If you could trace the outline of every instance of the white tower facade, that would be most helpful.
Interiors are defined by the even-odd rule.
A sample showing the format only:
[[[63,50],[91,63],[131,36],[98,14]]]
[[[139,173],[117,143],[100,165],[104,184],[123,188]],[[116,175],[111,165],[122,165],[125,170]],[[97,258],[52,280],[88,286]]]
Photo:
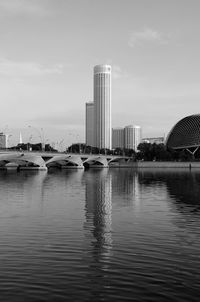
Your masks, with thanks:
[[[132,149],[136,151],[137,151],[137,148],[141,141],[141,127],[139,126],[135,126],[129,125],[124,128],[124,133],[125,139],[124,137],[125,143],[125,148],[128,149]]]
[[[94,146],[94,104],[93,102],[89,102],[87,103],[86,104],[86,124],[85,130],[86,144],[88,146]]]
[[[94,67],[94,146],[99,148],[103,148],[112,149],[112,139],[111,116],[111,65],[98,65]]]
[[[137,148],[140,143],[141,143],[142,135],[141,127],[139,126],[134,126],[134,135],[133,148],[136,152],[137,150]]]

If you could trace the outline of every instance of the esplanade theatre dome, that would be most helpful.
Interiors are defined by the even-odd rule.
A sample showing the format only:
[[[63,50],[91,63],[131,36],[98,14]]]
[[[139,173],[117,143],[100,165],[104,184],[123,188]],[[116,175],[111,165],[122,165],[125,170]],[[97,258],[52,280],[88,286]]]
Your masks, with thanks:
[[[184,149],[195,147],[199,147],[200,145],[200,114],[196,114],[194,115],[188,116],[180,120],[172,129],[168,135],[166,141],[166,145],[171,148],[176,149],[181,149],[186,148]]]

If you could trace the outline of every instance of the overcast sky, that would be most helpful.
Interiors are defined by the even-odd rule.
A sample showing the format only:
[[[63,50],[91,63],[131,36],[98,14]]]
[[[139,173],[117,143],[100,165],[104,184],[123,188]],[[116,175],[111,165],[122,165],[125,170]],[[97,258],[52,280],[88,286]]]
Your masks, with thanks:
[[[45,138],[49,142],[57,142],[65,145],[72,142],[84,140],[85,110],[85,101],[93,101],[93,65],[108,63],[112,65],[112,127],[130,125],[141,125],[144,136],[159,136],[167,133],[178,120],[190,114],[199,113],[200,97],[200,1],[196,0],[75,0],[0,0],[0,99],[1,109],[0,130],[13,135],[9,138],[11,144],[19,141],[19,132],[21,130],[24,142],[31,136],[33,141],[37,141],[41,127]]]

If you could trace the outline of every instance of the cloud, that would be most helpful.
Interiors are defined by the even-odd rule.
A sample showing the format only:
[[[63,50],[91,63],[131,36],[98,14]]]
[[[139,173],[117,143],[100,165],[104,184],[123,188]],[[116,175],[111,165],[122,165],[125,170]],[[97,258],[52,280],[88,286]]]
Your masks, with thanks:
[[[0,59],[0,75],[12,77],[17,77],[36,76],[40,76],[48,74],[61,74],[62,72],[63,67],[61,64],[57,64],[53,66],[49,67],[45,67],[37,63],[33,62],[15,62],[10,60],[4,59]]]
[[[47,15],[50,12],[45,7],[44,5],[45,1],[31,0],[0,0],[0,10],[1,14],[4,13],[15,15],[22,14],[34,15],[41,16]]]
[[[118,65],[114,64],[115,63],[111,60],[113,59],[107,59],[105,63],[109,65],[111,65],[112,69],[112,79],[116,80],[124,78],[128,78],[130,75]]]
[[[134,47],[139,44],[142,44],[148,42],[156,42],[161,44],[165,44],[168,42],[168,38],[164,34],[157,31],[153,29],[149,28],[146,28],[141,31],[136,31],[131,33],[129,38],[129,42],[128,43],[130,47]]]
[[[120,66],[116,65],[112,65],[112,75],[113,79],[115,79],[128,78],[128,73],[122,70]]]

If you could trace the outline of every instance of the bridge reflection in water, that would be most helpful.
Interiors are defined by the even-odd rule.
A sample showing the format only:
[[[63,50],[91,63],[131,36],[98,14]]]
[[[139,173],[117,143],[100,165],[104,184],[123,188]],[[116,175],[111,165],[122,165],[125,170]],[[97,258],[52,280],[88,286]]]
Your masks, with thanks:
[[[127,157],[117,156],[94,155],[72,154],[63,154],[31,152],[26,152],[22,153],[18,152],[9,152],[5,153],[0,153],[0,169],[12,169],[14,168],[19,170],[26,169],[46,170],[53,167],[69,169],[70,168],[81,169],[93,167],[98,168],[107,168],[110,166],[115,166],[119,167],[121,165],[127,165],[131,162],[131,158]]]

